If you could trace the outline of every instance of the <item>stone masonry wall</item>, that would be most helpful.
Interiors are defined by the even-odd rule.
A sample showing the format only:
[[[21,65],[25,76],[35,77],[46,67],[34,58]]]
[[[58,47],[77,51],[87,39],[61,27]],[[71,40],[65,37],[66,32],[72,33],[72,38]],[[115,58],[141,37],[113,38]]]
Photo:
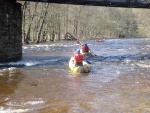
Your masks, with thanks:
[[[22,19],[21,4],[14,2],[15,1],[11,2],[6,0],[0,0],[0,63],[3,62],[7,62],[20,60],[22,57]]]

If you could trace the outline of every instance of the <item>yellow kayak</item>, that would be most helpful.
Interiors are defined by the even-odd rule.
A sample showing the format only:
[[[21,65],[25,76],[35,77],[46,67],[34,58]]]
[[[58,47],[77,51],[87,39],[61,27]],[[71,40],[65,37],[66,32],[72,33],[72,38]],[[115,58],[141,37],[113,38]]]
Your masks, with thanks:
[[[91,69],[90,65],[85,61],[83,61],[83,66],[75,66],[74,63],[74,59],[72,56],[69,62],[69,67],[72,72],[79,73],[89,73]]]

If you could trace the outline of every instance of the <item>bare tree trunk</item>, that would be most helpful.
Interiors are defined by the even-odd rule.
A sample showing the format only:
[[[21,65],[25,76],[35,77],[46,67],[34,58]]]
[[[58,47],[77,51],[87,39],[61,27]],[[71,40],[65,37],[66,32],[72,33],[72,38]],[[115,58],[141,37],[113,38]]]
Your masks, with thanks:
[[[52,34],[51,41],[54,41],[55,36],[54,29],[52,33],[51,36]]]
[[[61,35],[60,30],[60,24],[59,22],[58,29],[58,39],[61,40],[61,38],[60,33]]]
[[[75,36],[78,36],[80,34],[78,33],[79,29],[80,18],[83,8],[83,6],[80,6],[79,10],[78,15],[75,16],[74,25],[74,32]]]
[[[67,9],[66,22],[66,32],[68,32],[68,14],[69,6],[67,4]]]
[[[31,15],[30,9],[29,8],[29,13],[31,17],[30,23],[29,26],[27,33],[26,42],[28,45],[29,41],[30,39],[31,41],[30,36],[31,30],[31,26],[33,22],[34,16],[35,13],[37,8],[38,2],[36,2],[34,12],[32,16]]]
[[[45,19],[46,17],[49,4],[48,2],[46,9],[44,13],[43,20],[41,25],[40,30],[38,34],[38,38],[37,43],[41,42],[40,41],[41,33],[43,28],[44,22],[45,24]]]
[[[27,5],[26,0],[23,5],[23,42],[26,42],[26,38],[25,27],[25,14]]]

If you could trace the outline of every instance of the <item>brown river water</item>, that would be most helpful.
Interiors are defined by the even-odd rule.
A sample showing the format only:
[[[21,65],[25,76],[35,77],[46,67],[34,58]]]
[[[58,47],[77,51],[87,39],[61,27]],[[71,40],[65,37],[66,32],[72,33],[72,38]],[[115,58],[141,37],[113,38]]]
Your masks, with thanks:
[[[23,57],[21,61],[16,62],[4,63],[0,63],[0,113],[150,113],[150,39],[111,39],[103,42],[97,42],[94,40],[87,40],[83,42],[88,44],[91,49],[97,56],[87,59],[91,64],[91,72],[84,74],[79,74],[71,73],[68,67],[69,60],[72,55],[74,50],[78,48],[78,45],[73,41],[67,41],[53,42],[36,45],[29,45],[23,46]]]

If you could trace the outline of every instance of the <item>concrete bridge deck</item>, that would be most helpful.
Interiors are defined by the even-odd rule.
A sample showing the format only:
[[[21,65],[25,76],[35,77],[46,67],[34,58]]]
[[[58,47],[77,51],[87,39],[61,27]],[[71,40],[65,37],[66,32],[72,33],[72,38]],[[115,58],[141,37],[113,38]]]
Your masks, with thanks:
[[[83,5],[87,5],[100,6],[115,7],[120,7],[135,8],[150,8],[150,0],[17,0],[20,1],[25,1],[40,2],[55,3],[64,4],[68,4]]]

